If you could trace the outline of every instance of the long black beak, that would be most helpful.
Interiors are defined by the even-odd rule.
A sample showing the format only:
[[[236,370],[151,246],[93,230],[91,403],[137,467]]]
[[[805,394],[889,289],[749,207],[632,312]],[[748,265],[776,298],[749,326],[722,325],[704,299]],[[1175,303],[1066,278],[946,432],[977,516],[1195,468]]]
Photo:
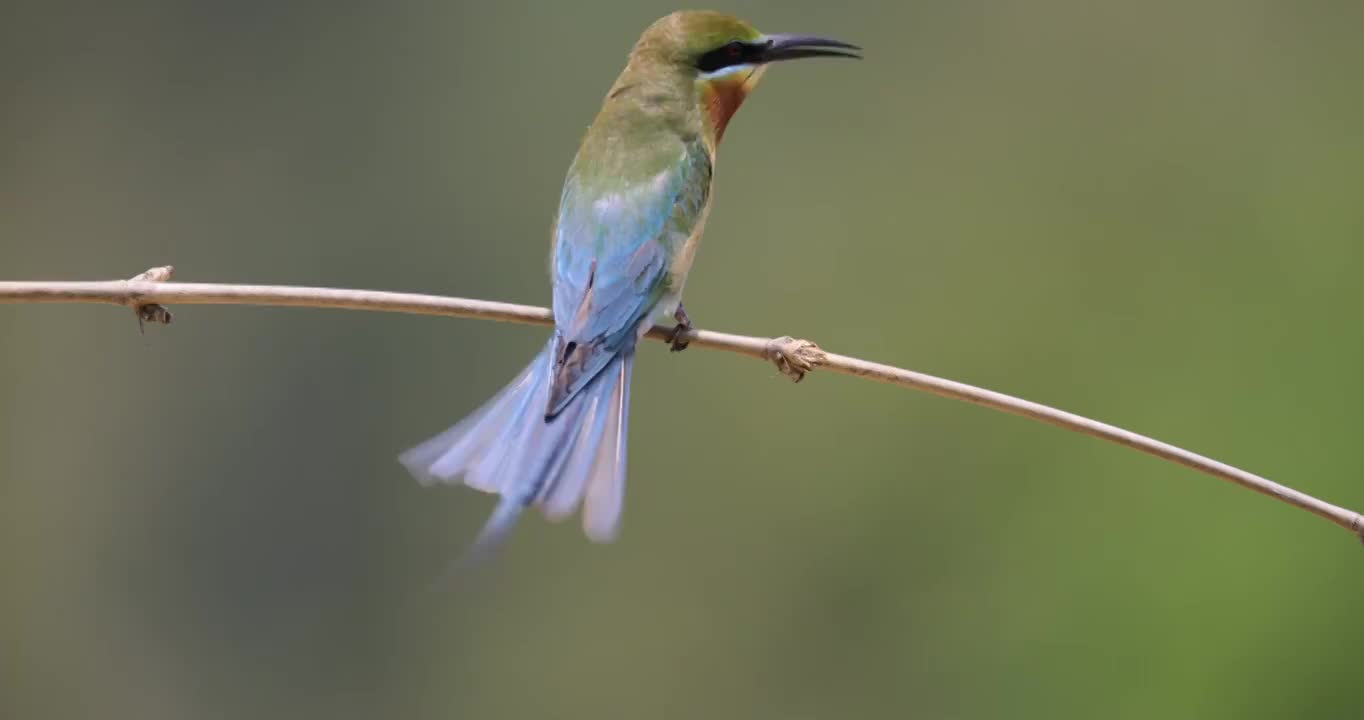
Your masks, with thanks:
[[[815,57],[839,57],[860,59],[860,47],[839,41],[813,36],[782,34],[766,35],[766,47],[762,53],[762,62],[770,62]]]

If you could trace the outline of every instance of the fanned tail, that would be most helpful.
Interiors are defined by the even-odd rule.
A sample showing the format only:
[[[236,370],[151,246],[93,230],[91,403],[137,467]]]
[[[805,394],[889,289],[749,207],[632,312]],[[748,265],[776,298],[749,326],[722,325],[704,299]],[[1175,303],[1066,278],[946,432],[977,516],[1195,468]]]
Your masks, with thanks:
[[[478,490],[500,494],[502,498],[469,553],[468,560],[479,559],[501,544],[524,508],[537,503],[551,520],[566,517],[583,504],[583,528],[590,539],[601,542],[611,541],[617,533],[623,502],[629,396],[633,349],[617,355],[554,419],[544,419],[551,385],[553,339],[513,381],[480,408],[443,433],[402,454],[399,461],[423,483],[463,483]]]

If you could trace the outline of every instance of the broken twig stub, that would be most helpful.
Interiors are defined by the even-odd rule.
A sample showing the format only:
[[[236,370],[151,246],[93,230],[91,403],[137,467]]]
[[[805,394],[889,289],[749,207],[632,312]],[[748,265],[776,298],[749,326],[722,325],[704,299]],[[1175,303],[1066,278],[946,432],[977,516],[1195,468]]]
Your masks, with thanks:
[[[137,317],[140,333],[145,333],[145,323],[150,322],[162,324],[170,324],[173,319],[172,313],[163,305],[156,303],[137,303],[137,293],[130,293],[129,304]],[[173,266],[168,265],[151,268],[131,278],[128,282],[164,282],[170,279],[174,271]]]

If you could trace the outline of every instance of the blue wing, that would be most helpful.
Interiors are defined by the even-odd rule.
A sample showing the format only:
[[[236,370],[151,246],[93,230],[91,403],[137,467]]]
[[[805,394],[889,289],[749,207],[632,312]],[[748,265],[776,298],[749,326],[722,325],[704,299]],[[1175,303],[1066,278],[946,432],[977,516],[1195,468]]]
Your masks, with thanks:
[[[710,156],[700,142],[677,142],[661,170],[632,181],[603,168],[580,167],[584,159],[576,159],[565,185],[555,235],[553,267],[556,332],[554,378],[545,415],[552,418],[617,355],[632,350],[644,322],[670,288],[669,273],[671,262],[693,232],[704,211],[709,191],[711,171]]]

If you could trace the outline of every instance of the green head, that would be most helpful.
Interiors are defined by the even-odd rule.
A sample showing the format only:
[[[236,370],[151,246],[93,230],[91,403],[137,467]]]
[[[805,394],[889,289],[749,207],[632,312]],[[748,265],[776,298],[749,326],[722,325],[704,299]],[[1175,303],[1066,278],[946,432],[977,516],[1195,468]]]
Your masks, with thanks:
[[[807,35],[765,34],[739,18],[715,11],[678,11],[658,20],[645,30],[631,53],[630,64],[693,80],[698,98],[717,142],[729,119],[758,82],[767,66],[778,61],[815,57],[838,57],[859,58],[858,47],[838,41]]]

